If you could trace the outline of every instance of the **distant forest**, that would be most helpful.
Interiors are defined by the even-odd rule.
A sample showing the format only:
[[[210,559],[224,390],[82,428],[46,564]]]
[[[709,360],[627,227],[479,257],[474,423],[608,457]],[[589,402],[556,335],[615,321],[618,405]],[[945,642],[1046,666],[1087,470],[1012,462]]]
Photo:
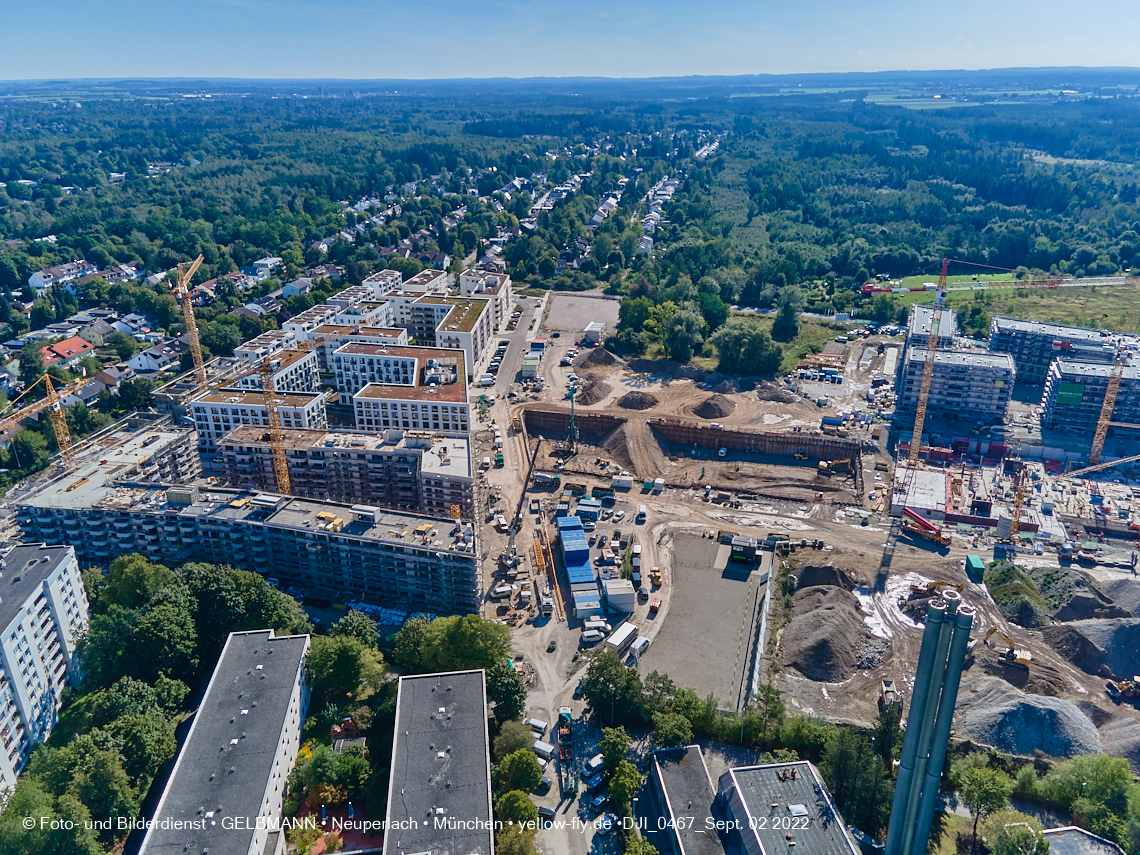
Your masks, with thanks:
[[[630,99],[595,85],[584,98],[544,94],[335,98],[280,97],[270,92],[211,98],[0,99],[0,284],[6,302],[21,292],[30,272],[82,256],[102,266],[140,260],[151,273],[204,253],[199,281],[226,273],[267,254],[283,257],[294,276],[322,258],[311,244],[356,221],[345,205],[419,181],[417,195],[480,197],[500,204],[440,239],[440,250],[463,257],[527,215],[534,184],[503,195],[510,179],[592,173],[572,205],[540,216],[536,228],[504,253],[513,276],[531,287],[606,288],[615,293],[648,293],[711,276],[723,302],[771,306],[780,287],[797,284],[820,290],[832,310],[861,305],[860,284],[877,274],[901,276],[932,270],[943,255],[1013,271],[1108,276],[1140,263],[1140,98],[1119,96],[914,110],[836,94],[773,98]],[[640,201],[651,183],[671,174],[683,179],[654,235],[653,254],[633,253],[645,211]],[[403,236],[394,226],[336,251],[352,280],[384,265],[379,249]],[[585,227],[594,207],[623,177],[632,179],[619,208],[596,234]],[[578,236],[591,247],[569,272],[554,264]],[[419,204],[427,223],[462,201],[449,205]],[[698,141],[725,137],[712,155],[698,159]]]

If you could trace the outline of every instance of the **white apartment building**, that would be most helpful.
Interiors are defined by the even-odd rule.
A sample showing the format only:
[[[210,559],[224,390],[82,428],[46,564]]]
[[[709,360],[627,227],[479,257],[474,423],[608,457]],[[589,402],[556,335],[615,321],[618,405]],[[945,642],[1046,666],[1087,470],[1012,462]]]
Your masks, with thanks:
[[[408,346],[408,331],[398,327],[377,327],[373,326],[359,327],[343,324],[327,324],[313,330],[313,338],[322,342],[316,350],[321,371],[330,374],[334,373],[333,364],[333,355],[338,348],[349,343],[395,346]]]
[[[217,441],[239,425],[259,425],[268,427],[268,419],[261,392],[241,389],[220,389],[193,398],[191,411],[198,437],[199,453],[212,454],[218,451]],[[283,428],[327,429],[328,425],[323,394],[313,393],[284,393],[275,395]],[[204,466],[210,462],[203,456]]]
[[[88,625],[89,607],[73,546],[18,545],[0,559],[0,744],[0,792],[13,788],[32,748],[49,736],[58,718],[62,688],[69,682],[78,682],[73,660],[77,637]]]
[[[362,285],[370,287],[373,291],[373,298],[378,298],[387,292],[394,289],[399,289],[402,283],[402,276],[399,271],[393,270],[381,270],[369,276],[363,280]]]
[[[512,282],[508,274],[482,268],[474,268],[462,273],[459,278],[460,294],[464,297],[476,297],[490,299],[491,304],[493,328],[500,331],[507,325],[513,304]]]
[[[219,855],[283,855],[287,844],[281,822],[287,779],[297,759],[310,694],[304,678],[304,664],[310,642],[309,635],[278,636],[270,629],[230,634],[154,814],[154,821],[141,844],[140,855],[162,855],[173,852],[212,853]]]
[[[453,382],[435,382],[431,371],[440,372],[439,368],[424,368],[425,376],[418,385],[367,384],[351,397],[357,431],[376,433],[392,428],[450,433],[467,433],[470,428],[469,409],[465,376],[458,365],[451,366],[443,365],[444,376],[456,376]]]
[[[369,384],[414,387],[462,382],[461,378],[465,376],[462,365],[463,357],[458,351],[432,348],[349,342],[341,346],[332,355],[331,368],[335,378],[340,404],[351,404],[353,395]]]
[[[489,300],[468,298],[446,298],[452,309],[435,331],[434,347],[464,350],[467,360],[466,369],[469,375],[481,361],[494,335],[493,315]],[[420,302],[436,299],[428,297]]]
[[[321,383],[317,352],[310,351],[289,350],[269,358],[271,369],[272,388],[278,392],[316,392],[320,390]],[[256,391],[263,389],[263,381],[259,370],[255,370],[240,378],[237,385],[242,389]]]
[[[250,362],[259,362],[263,359],[297,346],[298,340],[295,333],[284,330],[269,330],[234,349],[234,357]]]

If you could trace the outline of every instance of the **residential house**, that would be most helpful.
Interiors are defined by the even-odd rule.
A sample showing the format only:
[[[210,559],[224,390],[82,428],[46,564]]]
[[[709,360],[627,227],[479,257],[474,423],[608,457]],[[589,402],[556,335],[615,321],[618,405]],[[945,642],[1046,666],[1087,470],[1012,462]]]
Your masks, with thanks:
[[[72,337],[46,346],[41,349],[45,367],[56,365],[67,367],[76,364],[83,356],[92,352],[95,348],[91,343],[77,336]]]
[[[128,361],[128,365],[136,371],[151,373],[161,371],[179,364],[183,353],[189,348],[182,340],[175,339],[160,343],[135,355]]]
[[[104,383],[93,379],[80,389],[75,392],[64,397],[60,401],[65,408],[71,407],[78,403],[82,403],[88,406],[92,406],[95,402],[102,391],[108,388]]]
[[[72,262],[35,272],[28,278],[28,284],[37,291],[42,291],[53,285],[67,283],[84,276],[95,273],[97,269],[96,265],[84,260],[77,260]]]
[[[150,321],[146,316],[140,313],[132,313],[121,317],[111,324],[118,331],[134,337],[138,338],[145,334],[150,332]]]
[[[110,323],[101,319],[96,319],[87,324],[80,329],[78,333],[79,336],[96,347],[101,347],[106,344],[107,338],[110,334],[116,331],[114,326]]]
[[[314,280],[306,275],[284,285],[282,289],[282,298],[287,299],[296,296],[309,293],[312,289]]]
[[[315,266],[309,269],[305,276],[313,280],[322,279],[327,279],[333,282],[337,282],[342,279],[344,272],[344,266],[328,263]]]
[[[125,381],[134,379],[136,375],[134,369],[124,362],[113,366],[105,367],[102,371],[95,375],[93,379],[103,383],[108,389],[113,390],[117,389],[118,385]]]

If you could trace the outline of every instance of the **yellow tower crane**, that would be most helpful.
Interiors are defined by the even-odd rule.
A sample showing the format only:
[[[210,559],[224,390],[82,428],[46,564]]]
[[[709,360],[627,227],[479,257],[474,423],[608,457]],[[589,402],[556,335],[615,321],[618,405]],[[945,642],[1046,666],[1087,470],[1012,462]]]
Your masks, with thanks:
[[[49,375],[44,374],[4,408],[4,413],[13,407],[37,385],[43,382],[46,395],[42,399],[19,408],[0,419],[0,435],[21,422],[48,408],[62,461],[73,460],[74,451],[62,404],[62,398],[81,389],[88,381],[85,379],[62,389],[56,390]]]
[[[1015,500],[1013,509],[1009,539],[1011,543],[1016,543],[1020,527],[1021,518],[1021,514],[1024,504],[1027,485],[1026,470],[1023,468],[1017,477],[1016,483]]]
[[[262,363],[259,373],[261,381],[262,400],[266,410],[269,430],[268,434],[277,492],[283,494],[291,494],[291,486],[286,449],[284,443],[285,437],[275,395],[273,374],[275,365],[281,364],[276,360],[269,358]]]
[[[1094,466],[1099,464],[1108,429],[1112,423],[1111,418],[1122,381],[1125,362],[1118,353],[1115,358],[1112,370],[1106,388],[1105,395],[1089,455],[1089,465]]]
[[[942,265],[934,307],[932,311],[931,326],[927,344],[914,425],[909,449],[908,464],[911,469],[918,465],[922,431],[924,424],[934,369],[934,360],[939,332],[940,310],[943,306],[947,280],[948,259],[943,258]]]
[[[203,261],[204,256],[200,255],[188,265],[182,263],[178,264],[178,276],[173,288],[176,299],[180,301],[186,327],[186,332],[192,356],[197,390],[206,387],[207,380],[200,340],[190,294],[189,284]]]

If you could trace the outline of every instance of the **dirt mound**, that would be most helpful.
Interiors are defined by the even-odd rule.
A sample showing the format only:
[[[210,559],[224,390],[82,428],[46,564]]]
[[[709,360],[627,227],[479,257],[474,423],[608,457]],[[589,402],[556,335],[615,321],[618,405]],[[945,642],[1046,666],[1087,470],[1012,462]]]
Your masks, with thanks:
[[[738,393],[740,390],[736,380],[730,378],[723,381],[716,385],[713,389],[714,392],[724,394]]]
[[[1058,654],[1087,673],[1106,677],[1110,676],[1102,651],[1085,636],[1068,624],[1056,624],[1043,629],[1044,640]]]
[[[610,395],[613,390],[610,384],[588,376],[583,383],[578,386],[578,390],[575,396],[575,402],[580,405],[587,406],[597,403]]]
[[[705,419],[723,418],[732,414],[736,409],[736,404],[722,394],[714,394],[691,410],[693,414]]]
[[[862,668],[873,667],[872,662],[881,662],[887,650],[867,632],[856,598],[846,590],[830,585],[818,585],[796,591],[795,596],[794,616],[781,635],[780,643],[782,664],[793,667],[810,680],[835,683],[845,680]]]
[[[1081,636],[1089,646],[1096,650],[1101,661],[1114,676],[1121,677],[1131,677],[1137,670],[1136,664],[1137,660],[1136,652],[1140,647],[1140,618],[1127,618],[1128,619],[1081,620],[1070,623],[1068,627]]]
[[[577,365],[582,366],[608,366],[613,365],[619,360],[616,356],[603,348],[596,347],[591,349],[583,356],[577,360]]]
[[[784,403],[795,403],[801,400],[795,393],[780,384],[769,381],[763,381],[757,385],[756,392],[757,398],[761,401]]]
[[[799,569],[797,573],[797,591],[815,586],[834,586],[850,591],[856,587],[856,583],[845,570],[828,565],[810,565]]]
[[[647,410],[657,406],[659,402],[657,398],[651,394],[641,391],[632,391],[617,400],[616,403],[619,407],[635,410]]]
[[[1104,751],[1111,756],[1117,756],[1124,757],[1129,763],[1134,774],[1140,775],[1140,723],[1132,719],[1121,717],[1115,717],[1099,730]]]
[[[1120,578],[1100,583],[1101,588],[1114,602],[1117,606],[1127,610],[1134,616],[1140,617],[1140,586],[1131,578]]]
[[[626,432],[629,424],[623,424],[608,435],[601,446],[612,463],[624,470],[634,471],[635,467],[630,454],[628,440]]]
[[[1102,749],[1100,736],[1092,722],[1075,704],[1061,699],[1023,693],[999,678],[983,677],[972,681],[960,694],[957,706],[961,719],[956,734],[1011,753],[1026,755],[1039,750],[1052,757],[1068,757],[1081,754],[1099,753]]]

